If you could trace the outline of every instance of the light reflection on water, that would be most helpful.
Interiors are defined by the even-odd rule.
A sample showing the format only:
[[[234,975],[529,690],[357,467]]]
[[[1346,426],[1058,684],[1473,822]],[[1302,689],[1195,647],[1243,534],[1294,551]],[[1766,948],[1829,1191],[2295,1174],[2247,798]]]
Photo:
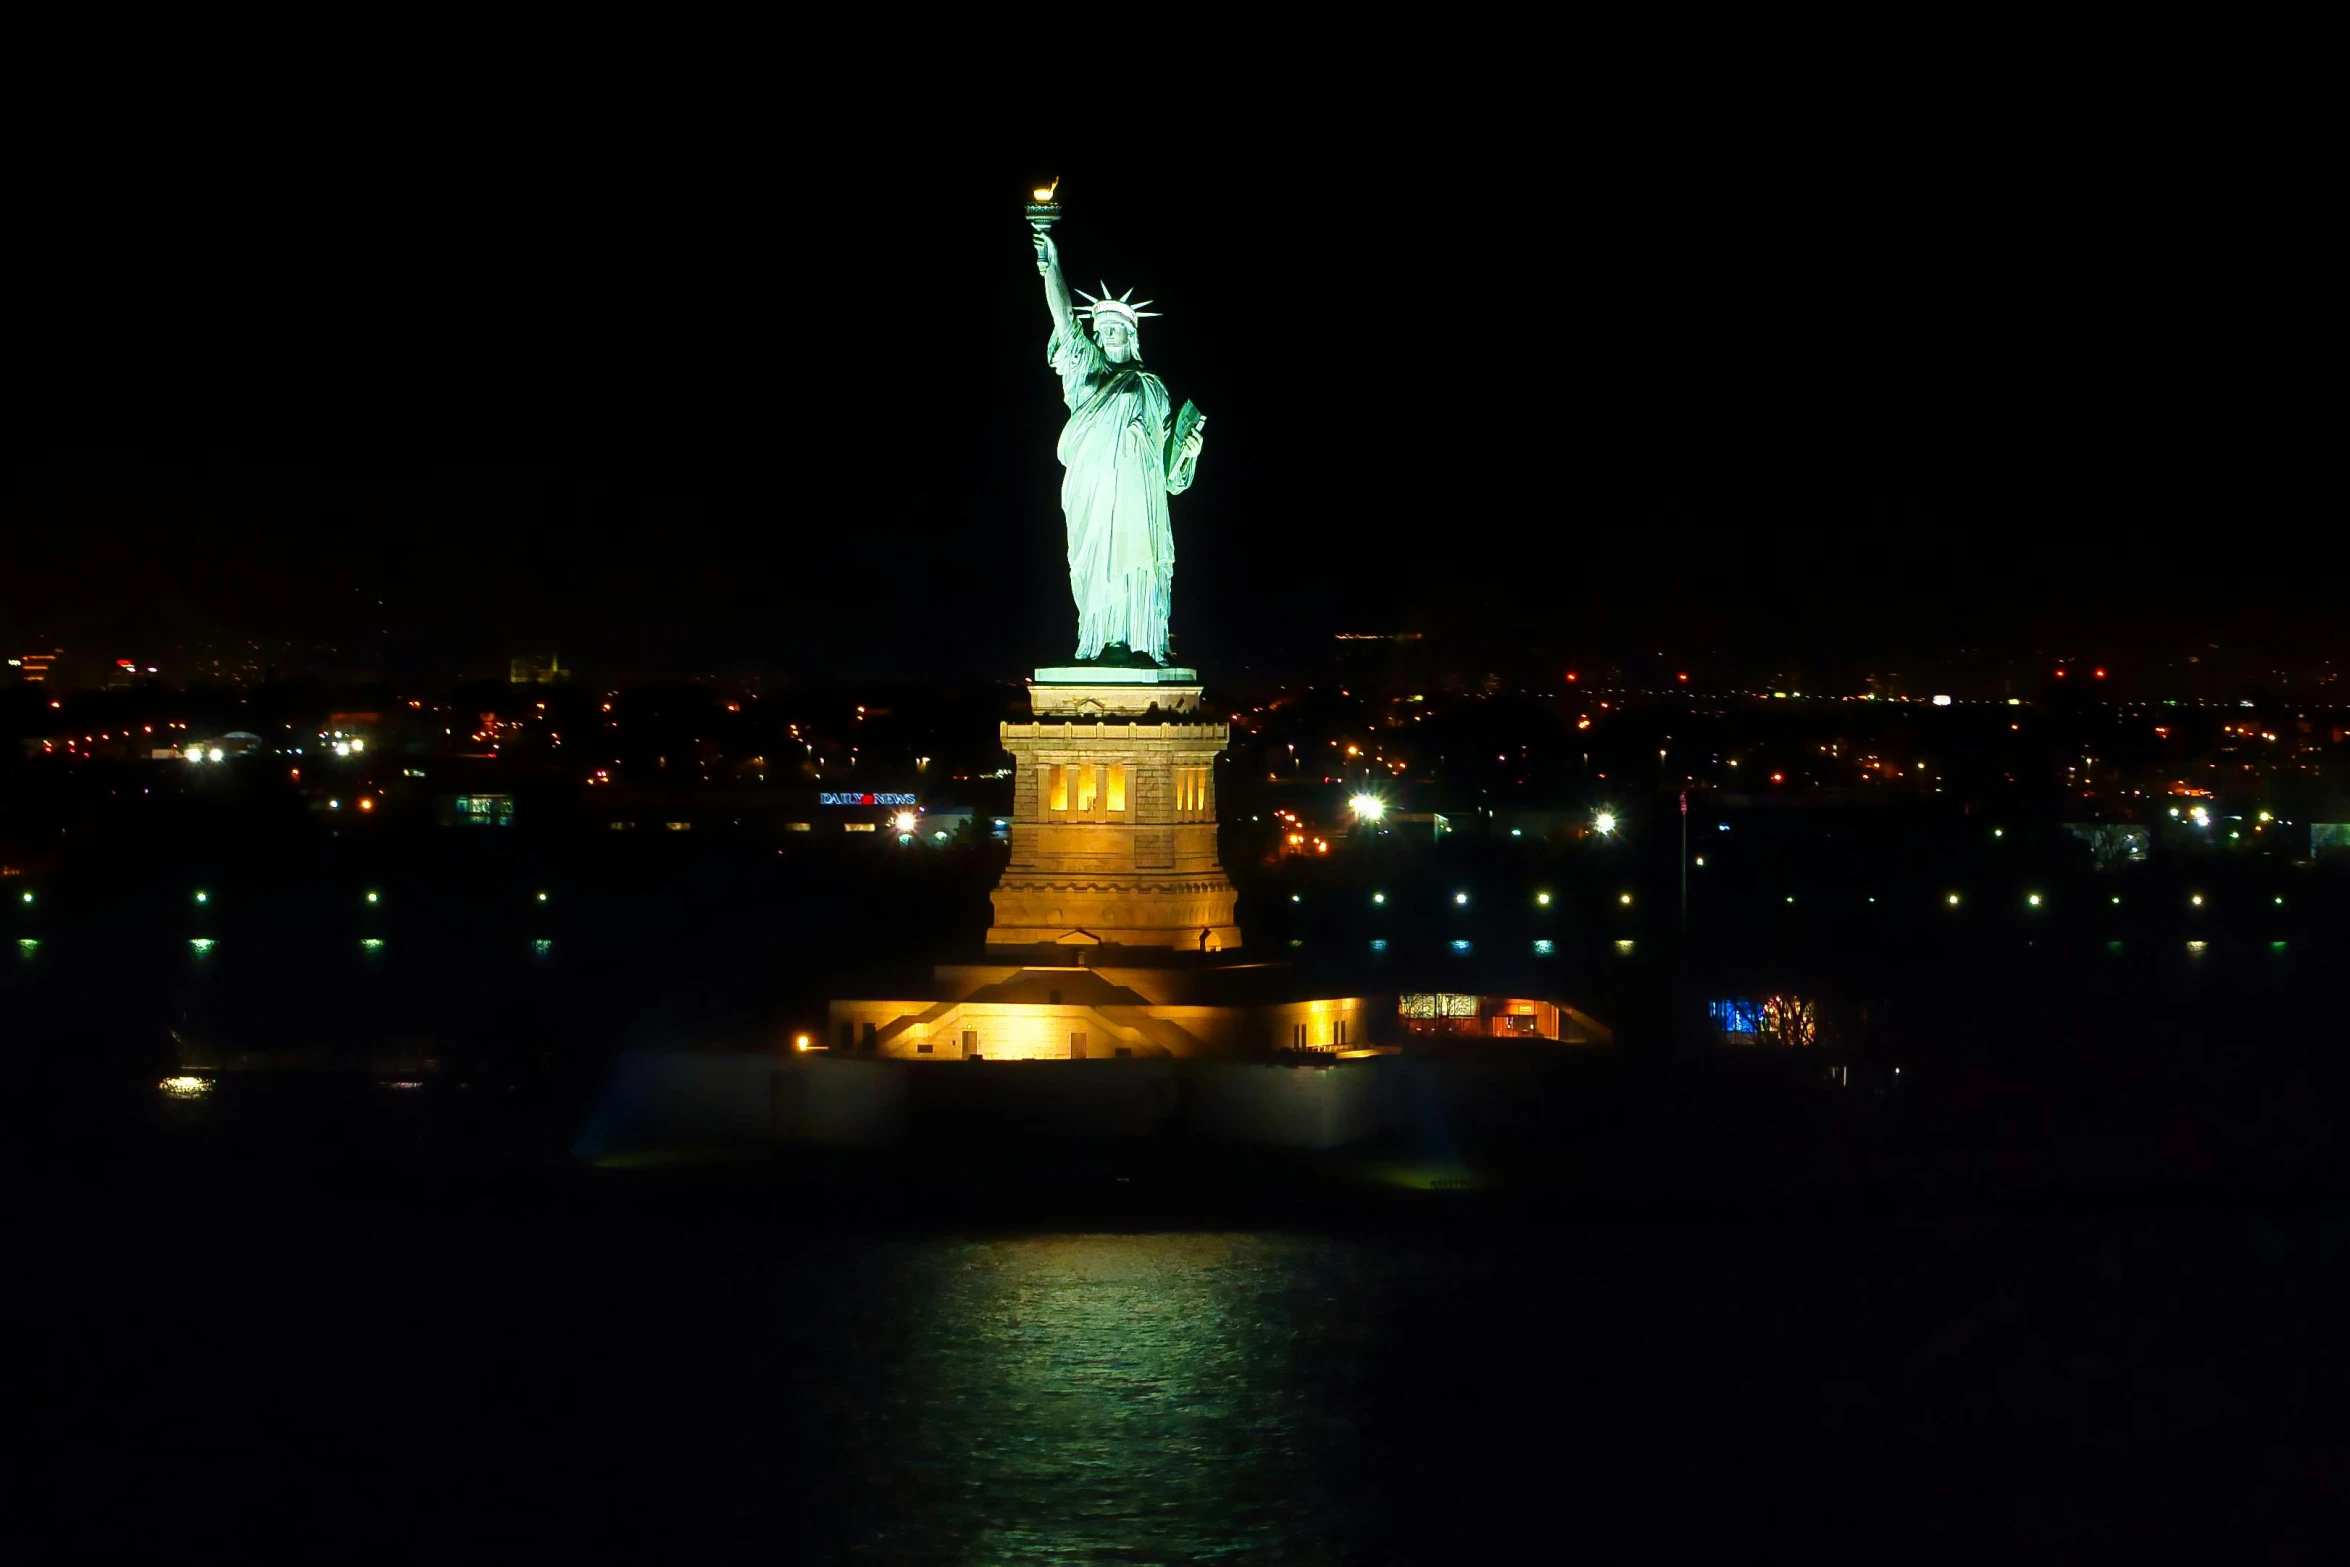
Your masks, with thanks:
[[[1357,1246],[1308,1236],[1216,1235],[1053,1236],[924,1247],[904,1260],[928,1286],[884,1396],[858,1412],[856,1444],[879,1509],[868,1542],[891,1559],[1039,1561],[1249,1559],[1270,1548],[1290,1562],[1337,1559],[1330,1528],[1349,1511],[1339,1504],[1353,1399],[1334,1395],[1354,1379],[1365,1289],[1376,1295],[1382,1269]]]

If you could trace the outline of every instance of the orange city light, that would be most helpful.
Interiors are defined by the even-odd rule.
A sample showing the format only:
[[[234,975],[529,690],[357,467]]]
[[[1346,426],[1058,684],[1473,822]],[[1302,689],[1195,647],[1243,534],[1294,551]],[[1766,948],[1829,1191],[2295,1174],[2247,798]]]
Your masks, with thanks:
[[[357,808],[363,812],[371,812],[374,808],[375,801],[370,797],[362,796],[357,802]]]

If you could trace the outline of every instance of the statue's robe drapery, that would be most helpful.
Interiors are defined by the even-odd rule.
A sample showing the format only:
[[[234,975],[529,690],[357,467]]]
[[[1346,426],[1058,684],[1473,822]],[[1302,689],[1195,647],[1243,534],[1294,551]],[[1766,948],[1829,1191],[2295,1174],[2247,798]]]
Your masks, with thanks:
[[[1056,330],[1048,343],[1048,362],[1060,378],[1069,415],[1058,444],[1071,585],[1079,617],[1078,659],[1091,659],[1112,643],[1165,661],[1174,552],[1168,508],[1168,395],[1162,382],[1134,361],[1114,364],[1088,334],[1065,338]]]

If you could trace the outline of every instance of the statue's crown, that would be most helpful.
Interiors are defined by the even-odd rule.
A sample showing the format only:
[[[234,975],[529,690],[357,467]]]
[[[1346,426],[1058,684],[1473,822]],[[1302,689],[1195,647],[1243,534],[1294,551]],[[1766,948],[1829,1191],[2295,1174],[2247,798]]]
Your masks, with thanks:
[[[1130,303],[1131,287],[1123,295],[1112,297],[1105,282],[1098,297],[1080,289],[1072,291],[1086,302],[1078,307],[1079,313],[1098,323],[1100,317],[1105,314],[1122,318],[1132,327],[1138,327],[1141,317],[1158,317],[1161,313],[1143,308],[1155,302],[1149,299]]]

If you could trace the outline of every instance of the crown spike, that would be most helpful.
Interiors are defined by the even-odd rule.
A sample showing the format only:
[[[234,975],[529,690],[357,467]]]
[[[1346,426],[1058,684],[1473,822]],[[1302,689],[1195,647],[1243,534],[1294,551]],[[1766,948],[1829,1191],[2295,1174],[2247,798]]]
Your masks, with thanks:
[[[1134,290],[1130,288],[1122,294],[1113,294],[1104,282],[1100,296],[1088,294],[1081,289],[1073,289],[1072,293],[1087,302],[1075,308],[1078,314],[1088,317],[1097,324],[1105,314],[1125,319],[1131,325],[1137,324],[1141,318],[1156,318],[1163,313],[1146,308],[1155,301],[1148,298],[1137,301],[1133,299]]]

